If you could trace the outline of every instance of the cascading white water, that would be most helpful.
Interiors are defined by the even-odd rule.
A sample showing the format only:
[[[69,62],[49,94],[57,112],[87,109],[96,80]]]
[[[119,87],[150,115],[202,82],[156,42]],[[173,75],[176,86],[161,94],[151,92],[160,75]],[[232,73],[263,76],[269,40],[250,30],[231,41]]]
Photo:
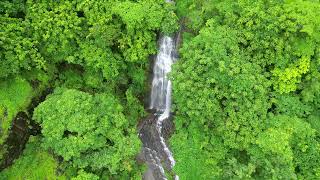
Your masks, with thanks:
[[[153,76],[151,96],[150,109],[155,109],[159,113],[161,113],[161,118],[159,119],[164,119],[168,118],[170,114],[171,102],[171,82],[168,78],[167,76],[168,74],[171,70],[171,65],[173,64],[174,60],[174,42],[172,38],[168,36],[165,36],[160,39],[160,47],[159,52],[156,59],[153,71]]]
[[[168,77],[168,74],[171,70],[171,66],[175,60],[175,43],[172,37],[167,36],[163,36],[160,40],[160,45],[159,52],[156,59],[154,66],[153,72],[154,76],[153,76],[151,96],[150,109],[155,109],[157,115],[159,115],[157,119],[157,123],[156,127],[159,134],[163,150],[166,154],[170,164],[169,165],[171,169],[175,165],[175,161],[171,152],[167,146],[164,139],[162,135],[162,130],[163,120],[170,118],[171,102],[171,90],[172,92],[171,82]],[[178,176],[175,177],[178,179]]]

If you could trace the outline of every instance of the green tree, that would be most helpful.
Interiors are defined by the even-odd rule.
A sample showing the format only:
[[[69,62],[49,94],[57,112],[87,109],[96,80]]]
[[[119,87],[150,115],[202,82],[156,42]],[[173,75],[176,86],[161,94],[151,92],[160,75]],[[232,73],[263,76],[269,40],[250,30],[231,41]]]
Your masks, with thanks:
[[[0,178],[10,180],[28,180],[51,179],[64,180],[67,178],[63,175],[57,175],[58,161],[53,158],[52,154],[49,153],[40,147],[40,141],[38,137],[31,137],[22,155],[19,159],[15,160],[13,165],[0,173]]]
[[[63,157],[65,161],[71,162],[73,166],[80,168],[86,168],[90,167],[93,171],[105,170],[109,177],[115,176],[119,177],[132,174],[139,173],[138,168],[135,164],[134,157],[140,150],[140,143],[136,133],[135,126],[130,126],[123,113],[123,109],[116,98],[109,94],[99,94],[94,96],[80,91],[69,89],[57,89],[54,94],[50,95],[45,102],[41,103],[35,110],[34,115],[34,119],[41,124],[42,128],[43,140],[43,146],[47,149],[52,149],[55,154]]]
[[[204,1],[187,1],[181,0],[177,2],[178,14],[183,21],[184,33],[184,41],[180,52],[181,58],[174,66],[172,74],[175,113],[176,131],[171,140],[173,151],[177,161],[175,170],[184,180],[194,176],[191,172],[203,172],[199,164],[203,165],[206,171],[191,179],[319,179],[318,164],[319,140],[317,136],[319,132],[319,94],[319,40],[320,30],[319,13],[316,9],[320,7],[319,2],[315,1],[227,1],[216,0]]]

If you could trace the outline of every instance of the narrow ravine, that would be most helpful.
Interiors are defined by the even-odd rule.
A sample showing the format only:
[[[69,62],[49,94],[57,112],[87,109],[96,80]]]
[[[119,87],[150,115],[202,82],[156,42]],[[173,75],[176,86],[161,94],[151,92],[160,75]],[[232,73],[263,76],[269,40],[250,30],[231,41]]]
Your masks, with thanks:
[[[141,130],[139,135],[143,143],[143,155],[146,162],[148,166],[148,169],[144,176],[144,179],[149,180],[167,179],[165,173],[165,169],[171,171],[175,163],[172,153],[166,143],[164,136],[168,131],[164,129],[164,124],[170,124],[171,98],[171,93],[172,89],[171,82],[168,78],[168,74],[171,70],[171,66],[176,60],[176,55],[175,38],[167,36],[162,36],[160,39],[159,51],[155,60],[153,71],[152,89],[151,90],[150,105],[149,109],[154,111],[154,114],[147,118],[142,126]],[[174,179],[179,179],[177,175],[175,175]]]

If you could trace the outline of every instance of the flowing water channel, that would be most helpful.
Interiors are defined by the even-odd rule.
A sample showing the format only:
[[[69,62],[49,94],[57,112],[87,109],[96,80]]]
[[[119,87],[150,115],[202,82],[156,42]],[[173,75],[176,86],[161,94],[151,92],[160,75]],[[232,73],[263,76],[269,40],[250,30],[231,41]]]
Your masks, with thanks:
[[[144,176],[144,179],[149,180],[167,179],[165,173],[165,169],[171,171],[175,163],[172,153],[166,143],[164,136],[165,132],[164,128],[165,124],[168,124],[170,120],[171,100],[171,95],[172,87],[171,82],[168,77],[168,74],[171,70],[171,65],[175,62],[176,58],[176,38],[171,37],[167,36],[162,36],[160,39],[159,51],[155,60],[153,71],[152,89],[151,90],[150,105],[149,109],[154,110],[154,114],[147,118],[140,131],[139,135],[143,143],[143,151],[144,159],[148,165],[148,169]],[[174,179],[178,179],[178,175],[174,175]]]

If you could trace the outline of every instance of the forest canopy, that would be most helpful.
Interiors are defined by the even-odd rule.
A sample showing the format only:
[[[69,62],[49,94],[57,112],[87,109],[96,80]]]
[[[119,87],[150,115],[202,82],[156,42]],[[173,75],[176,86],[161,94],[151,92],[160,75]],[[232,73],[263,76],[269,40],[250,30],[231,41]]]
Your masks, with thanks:
[[[139,138],[138,126],[148,115],[145,105],[150,88],[150,76],[154,57],[157,53],[157,41],[162,35],[177,36],[179,58],[168,77],[172,80],[173,114],[174,131],[168,142],[176,163],[172,171],[165,174],[178,174],[181,180],[236,179],[320,179],[320,0],[178,0],[169,3],[164,0],[67,0],[63,1],[49,0],[1,0],[0,8],[0,179],[70,179],[74,180],[123,179],[141,179],[147,168],[137,159],[143,145]]]
[[[1,173],[1,178],[8,179],[16,178],[25,179],[98,179],[102,177],[117,179],[140,179],[145,167],[136,162],[135,158],[139,153],[141,146],[136,127],[140,119],[146,115],[143,98],[148,87],[147,76],[149,72],[150,56],[157,53],[157,34],[171,34],[179,28],[173,4],[155,0],[141,1],[103,1],[99,0],[61,1],[48,0],[44,1],[24,0],[13,1],[5,0],[0,2],[0,114],[1,134],[0,141],[1,169],[10,165],[12,149],[10,132],[19,134],[23,139],[31,134],[36,137],[36,142],[29,142],[21,156],[14,164]],[[21,129],[20,119],[16,117],[19,112],[24,113],[27,119],[23,119],[31,129],[24,129],[15,132],[15,129]],[[43,172],[35,172],[30,173],[30,168],[40,166]]]
[[[179,0],[177,4],[177,11],[184,26],[183,44],[180,50],[181,59],[175,64],[172,75],[174,100],[176,116],[175,115],[176,132],[171,140],[172,147],[177,163],[175,169],[182,179],[318,179],[320,175],[320,141],[319,136],[320,104],[320,17],[320,1],[301,1],[297,0],[289,1],[222,1],[218,0],[202,1],[187,1]]]

